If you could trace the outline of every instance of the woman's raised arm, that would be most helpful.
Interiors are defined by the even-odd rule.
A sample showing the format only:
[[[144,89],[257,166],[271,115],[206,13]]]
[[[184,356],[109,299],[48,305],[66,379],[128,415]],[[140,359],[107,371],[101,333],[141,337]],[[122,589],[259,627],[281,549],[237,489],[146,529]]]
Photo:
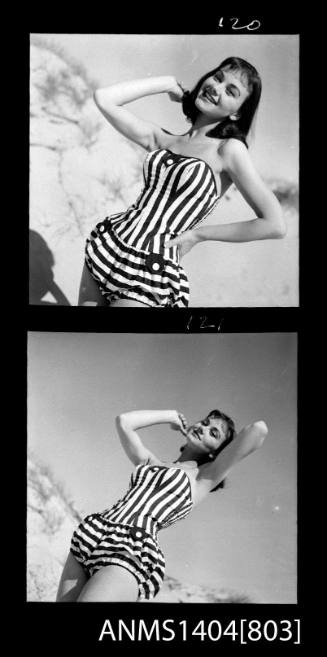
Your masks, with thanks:
[[[109,123],[121,133],[125,136],[148,150],[153,150],[162,145],[161,141],[167,139],[167,135],[161,127],[148,121],[139,118],[122,106],[145,96],[163,93],[169,93],[171,99],[177,101],[181,101],[183,94],[182,88],[176,80],[174,76],[161,76],[119,83],[106,88],[97,89],[94,94],[94,99],[97,106]]]
[[[268,433],[267,424],[263,421],[258,421],[243,428],[231,442],[224,448],[214,462],[202,465],[197,479],[196,498],[196,502],[200,501],[217,485],[225,478],[232,467],[238,462],[261,447]]]
[[[123,413],[116,418],[116,424],[121,443],[129,459],[136,465],[149,459],[157,460],[151,451],[145,447],[136,430],[146,427],[158,424],[166,423],[171,424],[173,428],[180,428],[183,432],[183,426],[180,414],[175,410],[140,410]]]

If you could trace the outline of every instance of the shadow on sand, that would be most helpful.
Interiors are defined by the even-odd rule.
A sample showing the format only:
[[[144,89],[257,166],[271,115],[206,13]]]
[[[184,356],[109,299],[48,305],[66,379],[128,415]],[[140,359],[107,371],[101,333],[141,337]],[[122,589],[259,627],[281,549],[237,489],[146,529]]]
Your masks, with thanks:
[[[29,303],[33,305],[70,305],[69,301],[54,280],[53,268],[54,264],[54,258],[52,253],[43,237],[36,230],[29,230]],[[49,293],[53,296],[54,301],[44,301],[43,297]]]

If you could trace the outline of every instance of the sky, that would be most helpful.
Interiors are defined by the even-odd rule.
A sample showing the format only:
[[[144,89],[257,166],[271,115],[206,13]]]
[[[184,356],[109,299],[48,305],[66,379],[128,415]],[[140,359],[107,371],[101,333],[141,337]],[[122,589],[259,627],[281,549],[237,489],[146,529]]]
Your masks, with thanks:
[[[238,430],[246,424],[262,419],[268,424],[269,434],[263,448],[236,466],[229,475],[226,489],[212,494],[186,519],[159,534],[160,544],[166,556],[167,574],[183,582],[230,589],[264,603],[296,603],[296,506],[297,448],[296,335],[291,333],[239,334],[123,334],[30,332],[28,352],[28,446],[38,460],[49,466],[82,514],[99,511],[112,505],[126,490],[133,467],[121,447],[115,429],[115,416],[126,410],[175,408],[183,412],[190,423],[204,416],[212,409],[219,408],[232,417]],[[142,440],[160,458],[169,462],[177,457],[183,437],[165,425],[142,430]]]
[[[45,39],[63,48],[65,52],[78,62],[82,63],[90,76],[102,87],[125,80],[163,75],[173,75],[182,82],[185,88],[192,88],[199,78],[229,56],[239,56],[253,64],[260,73],[263,89],[256,125],[256,137],[252,153],[255,162],[262,175],[268,177],[283,177],[296,183],[298,175],[298,88],[299,84],[298,61],[299,35],[179,35],[157,34],[41,34]],[[158,123],[169,130],[182,133],[188,126],[176,103],[164,102],[160,95],[137,101],[134,106],[139,115]]]

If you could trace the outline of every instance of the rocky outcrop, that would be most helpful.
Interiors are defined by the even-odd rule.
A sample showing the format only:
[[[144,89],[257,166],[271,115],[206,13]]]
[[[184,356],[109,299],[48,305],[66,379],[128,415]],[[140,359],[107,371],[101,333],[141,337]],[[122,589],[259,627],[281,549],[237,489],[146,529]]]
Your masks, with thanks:
[[[245,594],[239,594],[231,590],[210,588],[205,586],[182,583],[173,577],[166,576],[162,589],[155,599],[155,602],[186,603],[242,603],[248,603],[255,602]]]
[[[140,179],[141,151],[122,138],[101,116],[93,100],[93,92],[96,84],[78,62],[72,60],[52,42],[41,37],[33,37],[31,42],[30,73],[30,228],[42,237],[53,256],[53,270],[56,283],[66,296],[69,303],[76,304],[86,236],[97,221],[109,214],[127,207],[139,192]],[[42,303],[34,295],[29,303]],[[56,301],[62,305],[66,302],[61,297]],[[125,165],[120,167],[118,154]],[[51,297],[55,296],[50,288]],[[34,278],[40,275],[37,271]]]
[[[31,456],[28,460],[27,523],[27,599],[33,601],[54,601],[64,561],[67,555],[69,547],[69,538],[81,518],[78,512],[60,484],[55,482],[53,475],[47,467],[37,463]]]

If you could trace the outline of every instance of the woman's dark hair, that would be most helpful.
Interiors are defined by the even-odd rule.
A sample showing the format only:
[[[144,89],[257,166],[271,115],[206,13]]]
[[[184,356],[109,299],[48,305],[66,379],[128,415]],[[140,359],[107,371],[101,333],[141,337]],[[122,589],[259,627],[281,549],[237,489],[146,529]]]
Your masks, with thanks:
[[[207,417],[211,417],[224,420],[227,424],[226,439],[215,452],[215,458],[217,458],[218,454],[232,441],[235,436],[236,431],[234,421],[230,417],[218,410],[214,410],[209,413]],[[225,487],[226,480],[224,479],[213,488],[210,492],[214,492],[215,490],[220,489]],[[208,457],[207,461],[203,462],[212,461]]]
[[[185,91],[182,101],[182,108],[184,113],[193,125],[198,115],[199,111],[195,105],[195,100],[202,85],[207,78],[213,75],[219,70],[226,69],[233,71],[239,71],[245,77],[245,81],[249,90],[250,94],[243,103],[239,111],[240,116],[237,120],[233,120],[228,117],[219,123],[213,128],[208,131],[207,135],[216,138],[235,138],[241,140],[247,147],[246,137],[248,134],[257,108],[260,100],[262,87],[260,77],[256,69],[250,64],[241,58],[235,57],[229,57],[222,62],[219,66],[206,74],[200,79],[192,91]]]
[[[209,418],[214,418],[221,419],[226,422],[227,426],[226,437],[224,441],[215,452],[215,458],[217,458],[218,454],[232,441],[235,436],[236,431],[234,422],[228,415],[216,409],[211,411],[210,411],[206,417]],[[218,489],[224,488],[226,480],[224,479],[209,492],[213,492]],[[208,455],[207,457],[204,457],[200,464],[202,465],[208,462],[212,462]],[[185,446],[182,446],[180,450],[182,452]]]

